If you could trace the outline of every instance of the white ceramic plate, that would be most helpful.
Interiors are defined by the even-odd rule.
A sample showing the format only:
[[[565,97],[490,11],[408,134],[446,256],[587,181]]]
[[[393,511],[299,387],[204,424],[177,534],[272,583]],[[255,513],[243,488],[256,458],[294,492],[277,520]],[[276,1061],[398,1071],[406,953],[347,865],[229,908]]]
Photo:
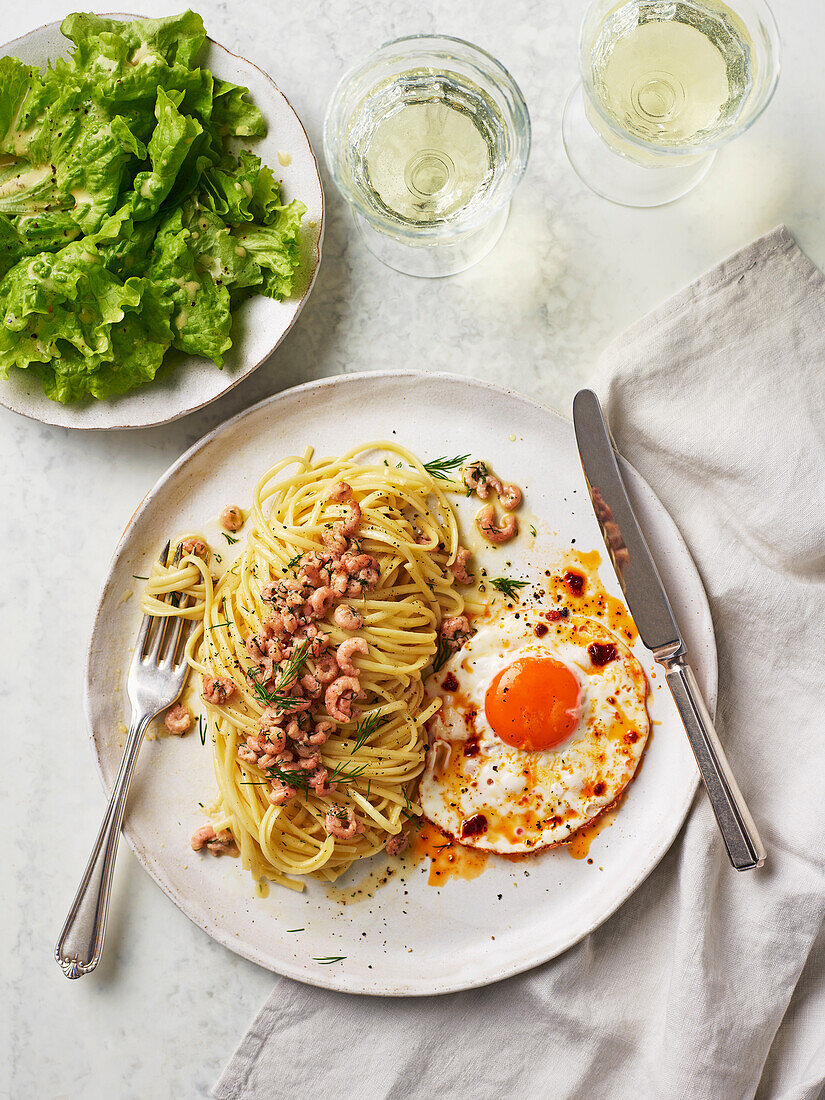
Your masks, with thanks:
[[[272,970],[309,983],[357,993],[401,995],[435,994],[485,984],[537,965],[569,947],[611,915],[654,868],[678,833],[695,791],[698,772],[661,674],[652,681],[650,710],[655,730],[641,769],[614,824],[591,843],[592,864],[573,859],[563,847],[517,863],[491,858],[483,875],[473,880],[452,879],[439,889],[427,885],[426,862],[392,878],[369,899],[343,907],[313,881],[302,896],[273,886],[267,899],[253,897],[252,881],[236,860],[194,855],[188,839],[204,818],[198,804],[215,796],[210,750],[195,736],[148,741],[141,751],[126,817],[125,833],[140,861],[171,899],[204,930],[230,949]],[[160,480],[136,512],[115,553],[98,608],[88,660],[86,706],[93,747],[105,787],[110,790],[120,759],[125,706],[124,677],[140,618],[136,574],[145,575],[164,540],[182,530],[199,529],[228,502],[247,503],[259,474],[276,460],[315,444],[321,454],[337,453],[360,442],[392,437],[425,458],[472,452],[525,489],[525,508],[543,521],[547,539],[561,547],[604,550],[583,479],[571,423],[544,407],[490,385],[447,375],[391,372],[345,376],[304,385],[268,399],[224,424],[188,451]],[[627,467],[632,496],[685,633],[700,683],[713,706],[716,687],[716,659],[712,625],[701,582],[674,523],[640,477]],[[347,872],[346,883],[359,883],[371,868],[364,864]],[[616,578],[604,564],[601,575],[611,592],[621,595]],[[459,501],[462,523],[472,522],[473,501]],[[649,673],[654,663],[642,646],[636,651]],[[313,959],[346,955],[345,961],[324,966]],[[379,856],[371,867],[387,865]]]
[[[221,371],[208,359],[177,354],[177,366],[164,377],[121,397],[64,406],[45,397],[38,380],[24,370],[11,370],[9,381],[0,381],[0,402],[11,410],[46,423],[82,429],[138,428],[169,422],[210,403],[242,381],[271,355],[295,322],[310,293],[320,260],[324,218],[324,199],[317,163],[305,130],[291,106],[274,82],[254,65],[209,39],[199,62],[221,78],[249,88],[251,100],[259,107],[269,128],[266,137],[245,142],[283,181],[283,192],[286,202],[298,197],[308,208],[302,223],[301,266],[296,276],[296,296],[282,303],[259,295],[248,299],[233,312],[232,344]],[[42,27],[1,47],[0,56],[13,55],[30,64],[43,67],[48,59],[67,55],[68,41],[61,33],[59,21]],[[286,166],[279,164],[279,151],[292,158]]]

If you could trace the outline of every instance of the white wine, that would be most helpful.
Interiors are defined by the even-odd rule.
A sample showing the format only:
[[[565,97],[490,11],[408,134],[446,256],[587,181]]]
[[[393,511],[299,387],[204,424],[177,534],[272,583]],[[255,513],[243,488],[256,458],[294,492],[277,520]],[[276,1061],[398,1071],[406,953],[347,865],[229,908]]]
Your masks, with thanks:
[[[633,142],[642,143],[654,150],[679,150],[714,141],[734,126],[753,85],[752,43],[741,20],[726,5],[710,0],[667,1],[663,0],[632,0],[617,5],[606,17],[591,51],[592,85],[600,111],[610,120],[611,128],[623,131]],[[599,130],[604,134],[604,121],[590,117]],[[603,134],[615,145],[615,139]]]
[[[348,134],[354,150],[354,174],[368,203],[380,213],[410,227],[444,223],[482,203],[485,195],[503,164],[508,147],[505,123],[493,100],[468,78],[456,73],[412,69],[373,89],[364,99]]]

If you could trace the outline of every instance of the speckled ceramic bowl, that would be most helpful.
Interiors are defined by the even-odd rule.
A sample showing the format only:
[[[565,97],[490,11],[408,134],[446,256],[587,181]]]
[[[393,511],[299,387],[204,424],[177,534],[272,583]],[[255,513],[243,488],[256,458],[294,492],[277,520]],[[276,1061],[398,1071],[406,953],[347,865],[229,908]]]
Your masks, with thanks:
[[[210,403],[245,379],[272,354],[295,322],[312,289],[320,260],[324,223],[324,197],[317,163],[306,133],[292,106],[268,75],[249,62],[209,39],[201,60],[217,76],[249,88],[251,98],[262,112],[269,128],[266,136],[251,143],[253,150],[282,177],[286,201],[298,197],[308,208],[302,224],[302,257],[297,279],[298,295],[282,303],[259,295],[246,300],[233,314],[232,345],[221,371],[208,359],[177,354],[177,367],[151,384],[117,398],[66,405],[47,399],[37,379],[25,371],[13,370],[8,381],[0,381],[0,402],[11,410],[46,423],[81,429],[139,428],[169,422]],[[68,44],[56,21],[0,47],[0,56],[13,55],[32,65],[44,66],[48,59],[66,55]]]

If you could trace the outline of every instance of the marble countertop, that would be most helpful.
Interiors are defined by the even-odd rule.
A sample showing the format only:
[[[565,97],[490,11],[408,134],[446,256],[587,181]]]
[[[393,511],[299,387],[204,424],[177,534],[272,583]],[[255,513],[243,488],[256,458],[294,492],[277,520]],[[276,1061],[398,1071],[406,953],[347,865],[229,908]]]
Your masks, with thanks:
[[[16,1097],[204,1097],[272,984],[272,975],[222,949],[179,913],[121,846],[104,960],[94,975],[70,984],[52,959],[53,946],[106,803],[92,762],[82,709],[83,662],[95,603],[110,554],[139,501],[167,466],[205,432],[258,399],[299,382],[348,371],[400,367],[450,370],[506,384],[569,414],[571,398],[606,343],[645,312],[738,247],[784,221],[813,261],[825,266],[825,146],[820,137],[825,77],[818,46],[825,35],[825,9],[815,0],[784,0],[775,6],[784,43],[783,72],[775,100],[757,125],[722,153],[700,188],[670,207],[644,211],[614,207],[585,190],[566,161],[559,134],[562,105],[575,79],[575,38],[584,5],[520,0],[504,8],[494,0],[426,0],[419,4],[307,0],[291,7],[261,0],[199,0],[210,35],[269,72],[292,102],[320,154],[322,116],[333,85],[350,61],[388,38],[415,32],[444,32],[472,40],[498,56],[522,86],[533,119],[533,155],[500,245],[478,267],[446,281],[417,280],[386,270],[366,251],[326,174],[328,217],[323,264],[311,299],[297,325],[272,360],[215,405],[166,427],[136,432],[82,433],[40,425],[0,409],[0,466],[8,504],[2,590],[2,702],[9,752],[0,780],[10,842],[0,873],[5,950],[0,1094]],[[3,34],[8,40],[67,12],[57,0],[4,7]],[[161,0],[130,0],[129,9],[149,16],[169,13]],[[731,400],[720,378],[719,400]]]

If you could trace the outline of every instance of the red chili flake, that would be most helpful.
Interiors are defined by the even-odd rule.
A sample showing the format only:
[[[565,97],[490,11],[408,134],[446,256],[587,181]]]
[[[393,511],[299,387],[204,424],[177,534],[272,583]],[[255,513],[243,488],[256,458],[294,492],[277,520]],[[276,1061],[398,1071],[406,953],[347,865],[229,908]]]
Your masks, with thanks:
[[[594,785],[593,792],[596,797],[604,795],[606,791],[606,784],[602,781],[599,781]]]
[[[533,629],[535,634],[538,638],[542,638],[547,634],[549,629],[547,625],[542,623],[535,624]]]
[[[632,744],[639,740],[639,735],[637,731],[631,729],[625,736],[625,741],[626,741]]]
[[[615,645],[611,643],[604,644],[598,643],[591,643],[587,648],[587,650],[593,665],[598,667],[603,666],[617,659],[618,653]]]
[[[465,739],[463,752],[465,757],[472,757],[478,755],[479,751],[478,736],[476,735]]]
[[[580,573],[568,569],[563,576],[563,580],[573,595],[578,596],[582,594],[585,588],[586,578]]]
[[[488,823],[486,817],[482,814],[478,814],[462,822],[461,831],[461,835],[462,839],[474,836],[483,835],[488,830]]]
[[[448,672],[442,683],[444,690],[450,692],[454,692],[458,690],[459,684],[457,679],[453,672]]]
[[[546,612],[546,617],[549,621],[554,622],[560,621],[562,617],[561,611],[557,609],[551,609]]]

